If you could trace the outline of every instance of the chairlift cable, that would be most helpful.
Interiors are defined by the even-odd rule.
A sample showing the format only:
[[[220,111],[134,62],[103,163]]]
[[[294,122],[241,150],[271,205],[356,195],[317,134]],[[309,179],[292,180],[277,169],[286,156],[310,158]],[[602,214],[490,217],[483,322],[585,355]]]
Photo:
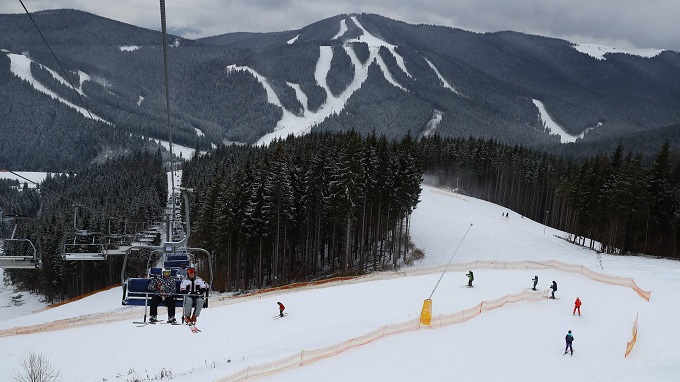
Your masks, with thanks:
[[[168,131],[169,143],[170,162],[171,182],[171,195],[173,199],[172,208],[172,216],[175,217],[175,208],[174,197],[175,191],[174,168],[174,160],[172,138],[171,118],[170,107],[169,87],[168,70],[167,34],[166,27],[165,0],[160,0],[161,29],[162,35],[162,43],[164,59],[164,76],[165,84],[166,110]]]

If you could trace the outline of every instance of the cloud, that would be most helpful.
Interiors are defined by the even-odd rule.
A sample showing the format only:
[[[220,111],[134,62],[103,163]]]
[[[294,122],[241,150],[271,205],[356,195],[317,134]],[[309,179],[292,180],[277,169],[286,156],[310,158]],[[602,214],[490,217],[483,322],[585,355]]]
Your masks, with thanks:
[[[680,2],[676,0],[641,1],[637,0],[581,0],[561,1],[539,0],[397,0],[249,0],[174,0],[166,2],[168,29],[191,30],[185,37],[203,37],[232,32],[274,32],[301,28],[316,21],[343,13],[375,13],[406,22],[449,26],[477,32],[491,32],[508,30],[567,39],[574,42],[598,43],[621,48],[656,48],[680,51],[680,25],[674,16],[680,13]],[[31,12],[44,9],[73,8],[150,29],[160,29],[160,8],[157,1],[119,0],[112,3],[87,0],[34,0],[26,5]],[[24,13],[21,5],[14,2],[1,2],[0,13]]]

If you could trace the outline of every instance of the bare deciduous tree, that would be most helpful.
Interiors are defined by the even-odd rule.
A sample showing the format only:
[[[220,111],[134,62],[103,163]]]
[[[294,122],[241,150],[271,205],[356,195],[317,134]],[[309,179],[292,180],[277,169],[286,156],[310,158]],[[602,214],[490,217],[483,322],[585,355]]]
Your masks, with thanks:
[[[60,381],[60,372],[56,370],[46,357],[42,354],[38,354],[30,351],[21,361],[21,371],[15,373],[13,379],[17,382],[56,382]]]

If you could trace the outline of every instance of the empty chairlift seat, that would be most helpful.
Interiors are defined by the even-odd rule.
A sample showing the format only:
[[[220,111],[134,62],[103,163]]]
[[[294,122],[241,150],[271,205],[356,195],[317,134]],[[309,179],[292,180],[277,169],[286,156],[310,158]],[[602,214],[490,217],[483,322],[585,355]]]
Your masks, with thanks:
[[[172,269],[173,268],[179,268],[181,265],[190,266],[190,261],[188,260],[168,260],[164,262],[164,267]]]
[[[189,260],[188,256],[184,254],[176,254],[174,255],[167,255],[167,256],[166,260],[169,261],[183,261],[181,260],[187,261]]]
[[[65,244],[64,246],[62,258],[65,260],[79,261],[84,260],[105,260],[106,256],[103,245],[99,244]]]

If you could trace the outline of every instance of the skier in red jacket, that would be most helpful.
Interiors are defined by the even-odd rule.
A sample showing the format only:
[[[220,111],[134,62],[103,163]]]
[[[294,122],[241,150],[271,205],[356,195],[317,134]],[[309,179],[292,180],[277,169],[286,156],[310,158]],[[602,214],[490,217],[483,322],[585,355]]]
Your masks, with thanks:
[[[279,315],[280,317],[284,317],[284,315],[283,311],[285,310],[285,306],[280,302],[277,302],[277,303],[279,307]]]
[[[581,314],[580,310],[581,304],[581,300],[577,297],[574,304],[575,304],[574,310],[573,311],[573,315],[575,315],[578,310],[578,312],[579,317]]]

